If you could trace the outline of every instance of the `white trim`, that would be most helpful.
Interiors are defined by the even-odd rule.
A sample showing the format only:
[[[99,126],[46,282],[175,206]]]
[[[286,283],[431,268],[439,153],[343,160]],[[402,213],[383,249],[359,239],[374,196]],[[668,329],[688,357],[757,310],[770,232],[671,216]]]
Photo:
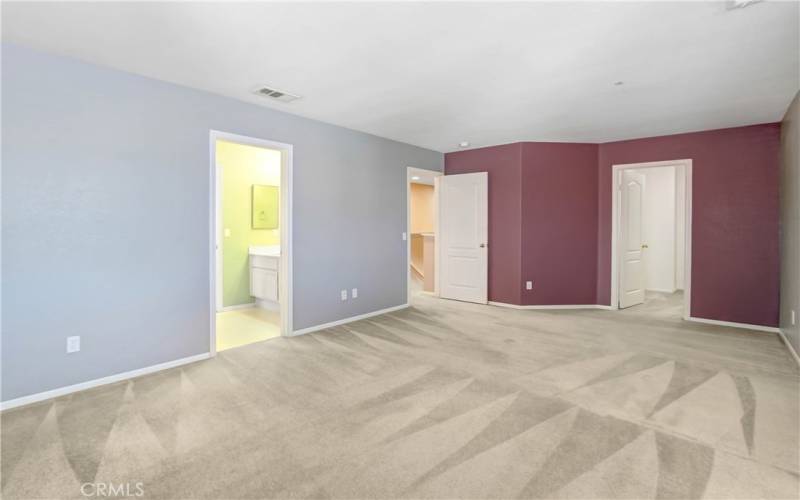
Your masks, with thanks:
[[[800,357],[797,352],[789,341],[788,339],[781,329],[778,329],[778,333],[780,337],[790,352],[790,353],[798,365],[800,367]]]
[[[254,302],[252,303],[248,303],[229,306],[226,306],[219,309],[218,312],[227,312],[231,311],[248,309],[256,307],[256,303]]]
[[[271,301],[271,300],[260,299],[256,299],[255,306],[257,308],[269,311],[280,312],[280,302]]]
[[[436,257],[438,255],[437,248],[439,239],[438,236],[438,177],[442,176],[444,172],[408,166],[406,168],[406,260],[407,282],[407,303],[411,303],[411,248],[411,192],[412,176],[417,175],[424,175],[426,177],[432,173],[434,178],[434,282],[435,290],[438,291],[438,263]],[[417,270],[421,276],[423,274]]]
[[[613,308],[611,306],[594,304],[561,305],[519,305],[493,301],[489,301],[488,304],[490,305],[515,309],[522,310],[556,310],[561,309],[565,310],[572,309],[597,309],[608,310]]]
[[[293,336],[297,336],[337,326],[376,316],[404,309],[409,307],[408,303],[374,311],[367,313],[338,320],[297,330],[293,332]]]
[[[631,169],[637,169],[684,165],[685,197],[685,220],[684,229],[685,233],[684,244],[684,308],[683,315],[684,319],[689,320],[691,311],[691,270],[692,254],[691,250],[692,224],[692,159],[681,159],[677,160],[627,164],[612,165],[612,182],[611,273],[611,300],[610,309],[619,309],[619,247],[619,233],[620,229],[619,216],[619,189],[622,170]]]
[[[211,230],[214,237],[214,245],[215,253],[214,257],[215,275],[215,297],[214,308],[217,312],[225,310],[224,303],[223,284],[223,237],[222,233],[223,223],[222,200],[222,170],[223,166],[216,163],[216,140],[212,139],[212,183],[214,194],[213,211],[213,224]]]
[[[722,326],[738,328],[763,332],[776,333],[780,332],[779,328],[760,325],[733,322],[694,317],[690,317],[685,319],[694,322]]]
[[[676,292],[677,290],[676,288],[672,289],[668,289],[650,288],[646,288],[646,291],[661,293],[671,294]]]
[[[279,275],[280,318],[281,322],[281,336],[289,336],[293,330],[293,286],[292,263],[292,219],[293,146],[289,144],[213,130],[209,130],[211,187],[210,192],[210,247],[213,251],[210,257],[210,298],[211,302],[210,313],[210,356],[216,356],[216,313],[221,302],[221,295],[217,285],[222,283],[221,245],[222,237],[221,211],[219,205],[221,201],[218,168],[216,161],[216,141],[223,140],[234,143],[281,151],[280,192],[280,220],[279,224],[281,253]]]
[[[433,296],[440,297],[440,259],[438,243],[440,240],[439,228],[440,228],[440,201],[441,178],[445,175],[444,172],[439,176],[434,177],[434,285]]]
[[[4,411],[9,409],[42,401],[97,387],[138,377],[160,371],[207,359],[211,357],[211,353],[205,353],[162,363],[143,368],[120,373],[84,382],[54,389],[6,401],[0,403],[0,411]]]

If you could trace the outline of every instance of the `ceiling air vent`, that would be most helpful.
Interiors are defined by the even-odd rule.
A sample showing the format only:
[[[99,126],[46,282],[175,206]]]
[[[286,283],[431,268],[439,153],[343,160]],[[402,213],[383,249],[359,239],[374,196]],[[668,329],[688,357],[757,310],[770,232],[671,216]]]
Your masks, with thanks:
[[[264,86],[262,86],[255,89],[254,93],[261,96],[266,97],[286,103],[291,102],[300,98],[301,97],[287,92]]]

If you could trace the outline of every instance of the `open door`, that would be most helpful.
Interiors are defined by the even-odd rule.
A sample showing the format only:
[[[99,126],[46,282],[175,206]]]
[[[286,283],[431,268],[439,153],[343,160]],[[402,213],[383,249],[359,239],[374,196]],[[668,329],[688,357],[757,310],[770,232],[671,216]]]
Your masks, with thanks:
[[[625,308],[643,303],[645,298],[646,274],[643,258],[643,251],[646,247],[643,241],[642,230],[642,208],[645,185],[644,175],[632,170],[622,170],[620,223],[620,251],[621,249],[619,308]]]
[[[436,178],[439,195],[439,225],[438,229],[440,242],[439,275],[439,294],[443,298],[487,304],[488,269],[488,172],[467,174],[447,175]]]

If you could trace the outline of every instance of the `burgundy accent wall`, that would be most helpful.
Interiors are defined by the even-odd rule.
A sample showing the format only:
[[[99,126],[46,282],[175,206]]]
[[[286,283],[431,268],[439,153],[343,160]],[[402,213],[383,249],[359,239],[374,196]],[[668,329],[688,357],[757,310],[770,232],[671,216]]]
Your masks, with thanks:
[[[519,305],[596,304],[597,276],[597,160],[598,146],[593,144],[548,143],[517,143],[445,154],[445,175],[487,171],[489,175],[489,300]],[[533,290],[527,291],[523,287],[526,280],[534,281]]]
[[[620,164],[683,159],[693,159],[692,254],[691,314],[695,317],[776,327],[778,321],[779,299],[779,182],[780,124],[776,123],[601,144],[599,148],[598,235],[597,256],[598,260],[597,299],[599,304],[610,304],[612,165]]]
[[[445,155],[445,174],[458,174],[480,172],[488,172],[489,257],[488,268],[488,296],[490,301],[520,304],[520,294],[519,279],[521,267],[521,192],[520,187],[522,146],[519,143],[450,153]]]
[[[520,283],[521,305],[595,304],[597,285],[597,218],[598,145],[571,143],[539,143],[527,142],[522,144],[522,258]],[[525,290],[524,283],[528,280],[533,280],[533,290]]]
[[[610,304],[611,240],[611,185],[612,165],[682,159],[693,159],[692,298],[692,317],[770,326],[778,325],[779,295],[779,196],[780,124],[776,123],[601,144],[545,143],[519,143],[445,154],[445,174],[455,174],[487,171],[489,175],[489,300],[521,305]],[[524,281],[533,280],[533,291],[524,290]]]

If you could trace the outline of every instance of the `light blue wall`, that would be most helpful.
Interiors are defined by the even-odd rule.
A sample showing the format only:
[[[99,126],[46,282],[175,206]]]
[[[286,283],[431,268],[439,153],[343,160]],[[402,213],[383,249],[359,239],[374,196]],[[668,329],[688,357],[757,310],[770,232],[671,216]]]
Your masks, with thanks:
[[[294,144],[294,329],[298,329],[406,303],[405,217],[406,166],[442,170],[443,154],[226,98],[13,45],[2,44],[2,395],[3,401],[209,351],[209,129],[213,129]],[[66,336],[81,335],[82,352],[65,355]],[[359,299],[340,302],[339,289],[359,287]]]

